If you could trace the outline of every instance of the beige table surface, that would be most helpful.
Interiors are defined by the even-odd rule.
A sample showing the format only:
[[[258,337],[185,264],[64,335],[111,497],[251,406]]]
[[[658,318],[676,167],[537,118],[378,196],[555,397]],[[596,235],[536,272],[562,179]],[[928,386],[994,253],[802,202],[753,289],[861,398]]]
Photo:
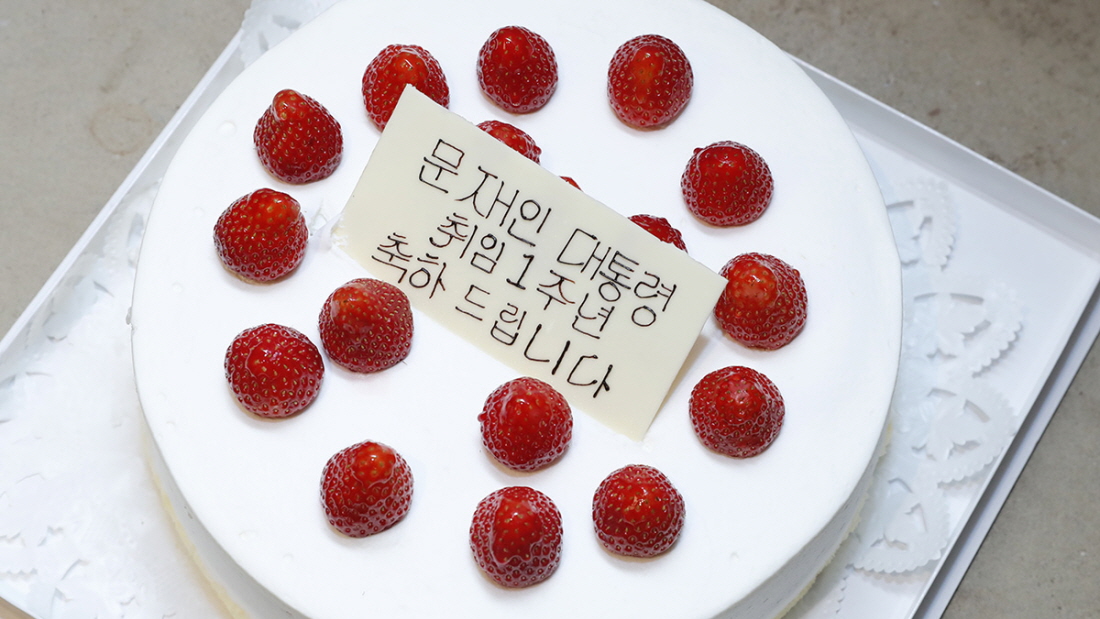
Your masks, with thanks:
[[[0,335],[8,330],[237,30],[250,0],[0,0],[0,319]],[[712,0],[771,39],[782,48],[1094,214],[1100,215],[1100,36],[1100,1],[1086,0]],[[1100,618],[1100,354],[1094,346],[945,614],[949,618]]]

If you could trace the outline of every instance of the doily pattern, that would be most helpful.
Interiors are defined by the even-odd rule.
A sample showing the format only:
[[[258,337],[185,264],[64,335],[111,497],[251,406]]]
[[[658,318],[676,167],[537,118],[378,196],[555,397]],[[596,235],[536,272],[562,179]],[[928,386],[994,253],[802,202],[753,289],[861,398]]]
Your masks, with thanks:
[[[246,67],[270,49],[336,2],[336,0],[254,0],[251,6],[246,10],[242,23],[242,35],[239,47],[240,57]]]
[[[933,568],[946,552],[956,532],[946,497],[955,486],[978,483],[1008,446],[1020,424],[1019,415],[985,376],[989,370],[1006,360],[1023,327],[1023,310],[1012,289],[1002,282],[958,275],[951,269],[958,228],[958,210],[947,182],[923,178],[896,184],[887,207],[902,265],[904,312],[902,356],[890,414],[890,445],[880,461],[860,520],[834,560],[791,616],[803,619],[843,618],[849,579],[857,576],[878,581],[884,587]]]

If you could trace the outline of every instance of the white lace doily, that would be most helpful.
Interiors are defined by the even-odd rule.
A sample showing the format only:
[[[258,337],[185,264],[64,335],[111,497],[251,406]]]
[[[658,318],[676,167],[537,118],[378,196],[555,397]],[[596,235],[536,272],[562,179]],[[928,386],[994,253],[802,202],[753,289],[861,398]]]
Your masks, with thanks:
[[[983,375],[1008,356],[1023,326],[1022,310],[1012,290],[1004,282],[968,277],[953,271],[951,258],[956,244],[958,211],[947,183],[921,177],[898,183],[887,206],[902,264],[904,300],[903,352],[890,415],[890,446],[880,462],[861,519],[829,568],[792,615],[803,619],[845,616],[845,594],[849,578],[872,579],[885,586],[932,569],[956,534],[945,498],[955,486],[978,482],[1008,446],[1020,424],[1019,415]]]

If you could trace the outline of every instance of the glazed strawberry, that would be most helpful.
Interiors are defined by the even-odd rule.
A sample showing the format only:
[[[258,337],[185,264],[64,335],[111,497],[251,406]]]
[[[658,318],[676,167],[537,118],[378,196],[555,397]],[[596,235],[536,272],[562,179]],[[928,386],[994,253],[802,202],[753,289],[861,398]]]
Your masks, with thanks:
[[[317,347],[302,333],[292,328],[275,324],[265,324],[247,329],[236,336],[227,350],[224,362],[225,374],[234,396],[243,408],[256,415],[269,418],[281,418],[296,414],[311,404],[318,395],[324,373],[323,359]]]
[[[524,377],[507,382],[495,389],[486,400],[482,413],[478,416],[484,445],[495,458],[507,467],[521,471],[531,471],[546,467],[560,458],[570,442],[573,423],[571,409],[565,398],[549,384],[534,378]]]
[[[767,254],[752,253],[741,255],[729,261],[719,273],[727,279],[727,284],[716,305],[714,312],[718,324],[727,335],[749,347],[766,350],[775,350],[788,344],[803,330],[807,317],[807,294],[805,285],[798,271],[778,258]]]
[[[688,208],[699,219],[712,225],[725,227],[745,225],[758,219],[769,206],[773,192],[773,179],[768,165],[760,155],[749,147],[730,141],[721,141],[700,149],[696,149],[682,175],[681,189]]]
[[[667,124],[677,117],[689,101],[693,87],[693,72],[689,61],[681,48],[674,42],[659,35],[642,35],[628,41],[618,48],[610,63],[608,74],[608,95],[612,109],[622,122],[635,128],[656,128]]]
[[[560,513],[549,497],[539,491],[523,486],[512,486],[495,491],[483,499],[476,508],[470,528],[470,546],[478,565],[495,582],[505,587],[516,588],[531,586],[549,578],[560,563],[562,546],[562,522]]]
[[[261,163],[275,177],[287,183],[301,184],[326,178],[334,172],[342,159],[343,147],[341,127],[324,106],[306,95],[287,89],[276,93],[271,105],[260,118],[254,130],[254,144]]]
[[[737,458],[752,457],[762,452],[775,440],[781,429],[785,412],[784,401],[777,387],[767,376],[748,367],[731,366],[707,374],[693,389],[689,405],[691,421],[696,434],[705,446],[722,454]]]
[[[657,216],[640,214],[631,216],[630,215],[629,219],[662,241],[673,245],[682,250],[686,251],[686,245],[683,240],[681,233],[669,223],[667,219]]]
[[[530,135],[512,124],[495,120],[489,120],[480,122],[477,126],[514,150],[535,162],[540,162],[541,150]]]
[[[526,28],[518,26],[508,26],[497,30],[486,40],[479,53],[476,66],[479,85],[488,98],[506,111],[514,113],[528,113],[540,109],[548,102],[555,90],[558,79],[556,58],[548,42],[540,35]]]
[[[219,216],[214,228],[214,244],[220,259],[228,269],[242,278],[256,282],[267,282],[279,279],[292,272],[304,258],[308,237],[308,230],[297,200],[285,193],[266,188],[255,191],[236,200]]]
[[[617,554],[635,557],[651,557],[667,551],[679,538],[685,519],[685,505],[683,497],[666,476],[656,468],[645,465],[629,465],[612,473],[603,480],[594,494],[592,512],[594,527],[601,544],[608,550]]]
[[[362,79],[361,90],[366,110],[371,121],[380,129],[384,129],[406,85],[411,85],[443,107],[449,106],[449,89],[446,78],[438,61],[425,49],[416,45],[395,45],[386,46],[368,65]]]
[[[406,515],[410,507],[413,490],[413,480],[411,470],[404,458],[390,447],[380,443],[367,441],[345,448],[331,457],[323,469],[321,484],[321,498],[323,507],[331,525],[344,534],[353,537],[364,537],[389,529]]]
[[[319,328],[323,348],[335,362],[353,371],[367,373],[384,370],[402,361],[410,351],[413,328],[413,319],[408,298],[398,287],[379,280],[363,278],[351,281],[335,290],[326,301],[319,316]]]

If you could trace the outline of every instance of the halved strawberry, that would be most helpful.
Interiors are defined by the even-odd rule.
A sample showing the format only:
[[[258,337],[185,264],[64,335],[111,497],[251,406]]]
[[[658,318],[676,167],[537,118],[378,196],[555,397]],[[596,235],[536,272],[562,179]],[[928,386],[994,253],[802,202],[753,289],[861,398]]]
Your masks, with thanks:
[[[361,90],[366,110],[371,121],[380,129],[384,129],[406,85],[411,85],[443,107],[449,106],[449,89],[446,78],[438,61],[425,48],[415,45],[401,45],[395,44],[384,47],[367,66],[362,79]]]
[[[662,241],[673,245],[682,250],[686,251],[686,245],[683,240],[681,232],[672,226],[666,218],[651,215],[641,214],[629,216],[630,220],[644,229]]]
[[[548,42],[540,35],[522,26],[507,26],[494,31],[483,45],[479,53],[476,66],[479,85],[488,98],[506,111],[514,113],[528,113],[543,108],[555,91],[558,79],[556,58]]]
[[[363,278],[353,280],[333,291],[325,302],[319,317],[319,327],[322,344],[327,354],[337,363],[352,371],[367,373],[384,370],[402,361],[410,350],[413,331],[413,318],[408,298],[399,288],[381,280]]]
[[[404,458],[389,446],[375,442],[367,441],[345,448],[331,457],[323,469],[321,483],[321,501],[330,524],[344,534],[353,537],[363,537],[378,533],[391,527],[403,518],[410,508],[413,489],[413,480],[411,470]]]
[[[733,339],[751,348],[774,350],[787,345],[802,331],[807,319],[807,294],[805,285],[798,271],[782,260],[768,254],[750,253],[738,256],[727,263],[719,273],[728,280],[726,286],[715,307],[714,314],[721,329]]]
[[[656,468],[645,465],[630,465],[614,471],[604,479],[594,493],[592,514],[595,530],[602,545],[608,550],[617,554],[635,557],[651,557],[667,551],[679,538],[685,520],[685,503],[683,497],[666,476]]]
[[[281,418],[296,414],[310,405],[318,395],[324,374],[324,363],[319,350],[304,334],[292,328],[275,324],[265,324],[244,330],[234,338],[227,350],[224,361],[225,374],[233,394],[242,407],[256,415],[269,418]]]
[[[608,74],[608,95],[612,109],[622,122],[637,128],[654,128],[666,125],[677,117],[688,103],[693,89],[693,74],[691,65],[682,49],[667,37],[651,34],[639,36],[629,40],[617,49],[610,63]]]
[[[242,278],[256,282],[269,282],[283,277],[294,271],[304,258],[308,239],[308,230],[298,202],[288,194],[264,188],[236,199],[219,217],[214,228],[215,249],[225,267]]]
[[[288,183],[301,184],[326,178],[334,172],[342,159],[343,147],[342,134],[340,125],[324,106],[308,96],[286,88],[275,95],[271,105],[263,114],[255,127],[253,137],[256,150],[262,164],[275,177]]]
[[[745,458],[757,455],[767,449],[779,434],[785,414],[784,400],[776,385],[765,375],[748,367],[732,366],[709,373],[695,386],[690,397],[689,409],[693,427],[700,441],[709,448],[727,456]]]
[[[530,135],[512,124],[496,120],[489,120],[480,122],[477,126],[514,150],[535,162],[539,162],[541,154],[541,149]]]
[[[501,463],[514,470],[531,471],[543,468],[558,460],[564,453],[571,439],[573,422],[571,409],[565,398],[549,384],[531,377],[521,377],[499,386],[488,397],[479,418],[484,447]]]
[[[512,486],[495,491],[480,501],[473,515],[470,531],[470,547],[479,566],[493,581],[505,587],[516,588],[531,586],[549,578],[560,564],[562,547],[562,521],[560,513],[550,498],[541,492],[525,486]]]
[[[769,206],[773,192],[773,179],[767,163],[757,152],[742,144],[731,141],[722,141],[694,151],[682,175],[681,188],[688,209],[701,220],[712,225],[725,227],[745,225],[758,219]]]

